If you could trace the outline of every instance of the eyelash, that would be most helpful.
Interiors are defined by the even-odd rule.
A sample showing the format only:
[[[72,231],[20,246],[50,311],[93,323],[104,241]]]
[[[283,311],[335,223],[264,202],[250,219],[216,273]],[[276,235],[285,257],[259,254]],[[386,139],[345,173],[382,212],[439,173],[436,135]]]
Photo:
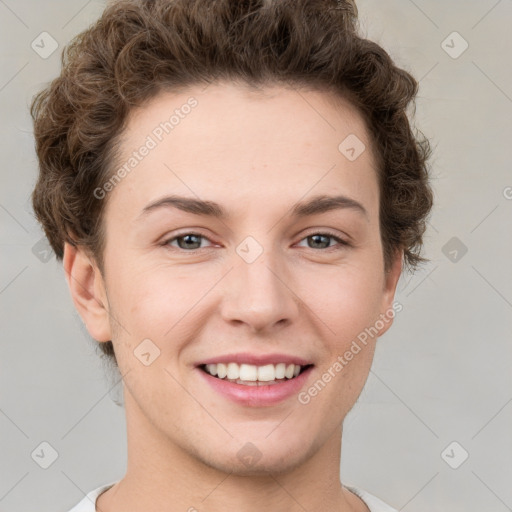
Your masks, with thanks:
[[[352,244],[341,238],[331,233],[327,232],[316,232],[309,234],[299,241],[307,240],[307,238],[319,235],[331,238],[339,243],[339,247],[334,246],[330,246],[326,248],[322,249],[317,249],[311,248],[312,250],[317,251],[323,251],[338,250],[349,247],[352,247]],[[189,235],[195,236],[207,240],[211,241],[205,236],[200,233],[194,232],[184,232],[186,233],[179,234],[162,242],[162,246],[169,248],[175,249],[181,252],[188,252],[192,253],[206,248],[191,249],[189,250],[170,246],[170,243],[178,239],[183,238]]]

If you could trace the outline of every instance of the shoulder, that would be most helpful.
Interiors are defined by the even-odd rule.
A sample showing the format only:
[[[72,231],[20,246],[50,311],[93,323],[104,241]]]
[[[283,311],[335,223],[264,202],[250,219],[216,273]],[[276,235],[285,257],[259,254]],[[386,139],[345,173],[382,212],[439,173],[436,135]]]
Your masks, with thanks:
[[[117,483],[117,481],[115,481],[101,486],[91,491],[78,503],[71,509],[70,508],[69,512],[96,512],[96,502],[99,495],[104,492]]]
[[[390,506],[375,496],[364,490],[351,485],[344,485],[344,487],[355,494],[363,500],[371,512],[398,512],[397,509]]]
[[[348,490],[355,494],[363,500],[371,512],[398,512],[397,509],[393,508],[375,496],[364,490],[354,486],[344,485]],[[96,502],[99,495],[104,492],[117,483],[117,480],[99,487],[91,491],[77,504],[68,512],[96,512]]]

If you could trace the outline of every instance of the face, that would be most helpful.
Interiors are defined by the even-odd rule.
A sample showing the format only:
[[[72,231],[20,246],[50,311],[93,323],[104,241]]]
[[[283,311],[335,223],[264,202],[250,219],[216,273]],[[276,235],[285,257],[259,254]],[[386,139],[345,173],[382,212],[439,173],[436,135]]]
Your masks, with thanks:
[[[108,193],[105,217],[104,277],[95,272],[93,288],[104,307],[78,306],[91,335],[101,341],[112,339],[125,387],[126,421],[134,439],[150,436],[158,441],[160,450],[179,450],[212,467],[242,474],[285,470],[301,465],[339,432],[344,418],[357,399],[369,373],[377,338],[391,326],[393,297],[401,267],[401,253],[389,274],[385,274],[379,227],[379,194],[377,176],[369,139],[362,118],[350,104],[325,92],[296,91],[275,86],[257,94],[226,83],[191,89],[179,94],[163,93],[132,114],[121,145],[117,169],[134,158]],[[257,378],[266,385],[246,385],[225,380]],[[301,373],[290,380],[281,376],[294,363]],[[377,325],[379,333],[362,343],[360,334]],[[230,372],[224,379],[206,374],[205,363],[212,372]],[[344,141],[349,136],[356,155],[366,147],[356,159]],[[172,126],[164,124],[177,111]]]

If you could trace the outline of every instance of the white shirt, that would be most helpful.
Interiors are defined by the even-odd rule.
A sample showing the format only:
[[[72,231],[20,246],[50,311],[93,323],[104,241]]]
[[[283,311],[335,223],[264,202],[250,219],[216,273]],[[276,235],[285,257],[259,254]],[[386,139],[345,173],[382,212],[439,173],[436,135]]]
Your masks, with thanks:
[[[353,486],[344,485],[344,487],[355,494],[363,500],[371,512],[398,512],[397,510],[391,507],[378,498],[363,490],[356,488]],[[69,512],[96,512],[96,501],[99,495],[119,481],[115,481],[100,487],[89,492],[77,505],[72,508]]]

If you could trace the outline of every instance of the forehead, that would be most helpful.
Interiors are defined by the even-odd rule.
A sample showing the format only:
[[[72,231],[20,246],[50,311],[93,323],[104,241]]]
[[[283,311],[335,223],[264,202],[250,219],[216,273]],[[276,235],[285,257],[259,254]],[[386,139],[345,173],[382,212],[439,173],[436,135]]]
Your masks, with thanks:
[[[370,142],[363,118],[350,102],[329,92],[302,90],[279,86],[268,87],[256,92],[232,83],[216,83],[205,87],[191,87],[181,92],[163,92],[132,112],[122,137],[115,169],[124,166],[129,171],[111,193],[111,201],[123,201],[139,208],[166,192],[214,199],[220,192],[228,199],[255,199],[259,204],[292,196],[333,192],[346,193],[371,203],[378,201],[375,163]],[[356,157],[345,152],[355,147]],[[144,145],[149,148],[140,156]],[[125,166],[131,160],[134,166]]]

